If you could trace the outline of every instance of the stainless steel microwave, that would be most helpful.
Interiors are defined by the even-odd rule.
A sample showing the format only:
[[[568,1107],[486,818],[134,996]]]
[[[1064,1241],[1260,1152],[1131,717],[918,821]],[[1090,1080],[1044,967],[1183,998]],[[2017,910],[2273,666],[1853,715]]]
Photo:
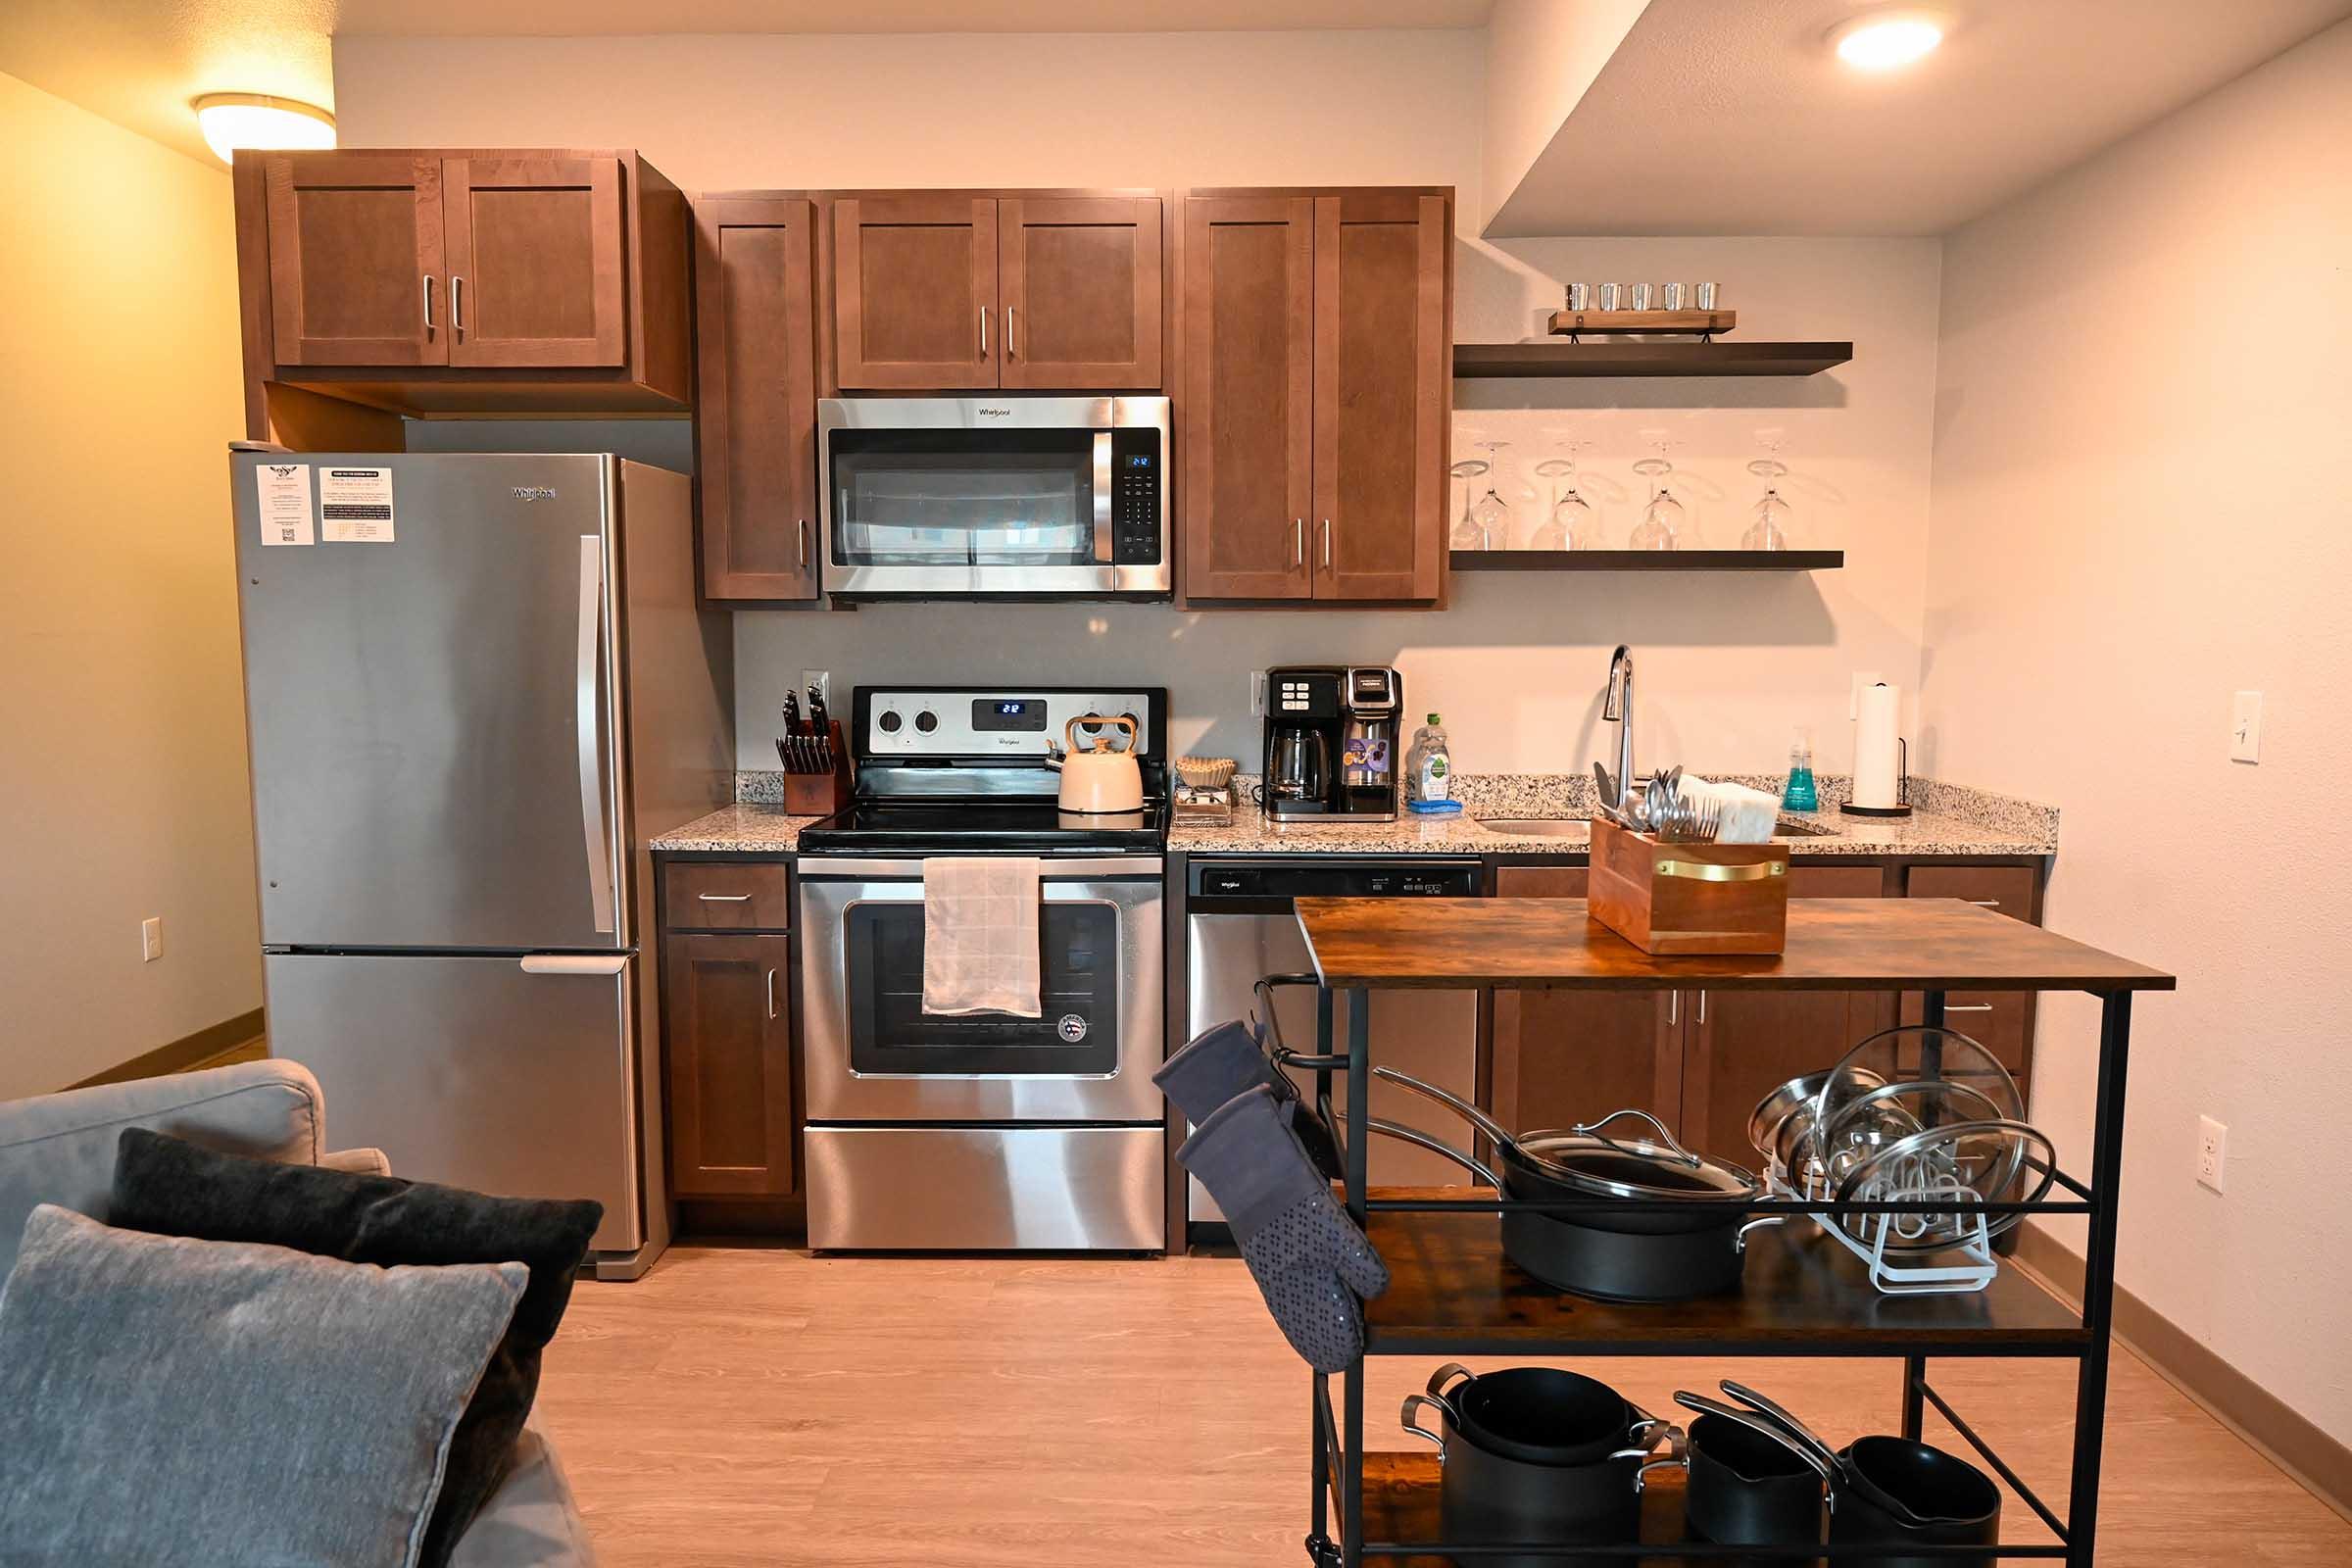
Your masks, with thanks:
[[[818,421],[824,584],[829,593],[848,600],[1004,598],[1166,598],[1171,592],[1168,399],[1160,397],[1031,397],[997,395],[971,398],[867,397],[821,400]]]

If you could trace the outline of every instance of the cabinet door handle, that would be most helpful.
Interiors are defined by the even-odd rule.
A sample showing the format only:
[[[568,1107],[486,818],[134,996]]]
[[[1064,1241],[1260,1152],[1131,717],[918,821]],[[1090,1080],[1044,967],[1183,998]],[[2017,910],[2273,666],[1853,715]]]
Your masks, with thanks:
[[[1294,519],[1294,543],[1293,562],[1294,567],[1303,567],[1305,564],[1305,554],[1303,517],[1298,517]]]
[[[979,351],[981,360],[985,361],[989,356],[988,339],[989,315],[990,307],[983,305],[980,310],[980,326]]]
[[[1957,1012],[1989,1012],[1994,1010],[1994,1003],[1968,1004],[1946,1004],[1945,1010],[1947,1014]]]
[[[800,568],[804,570],[808,567],[808,539],[806,518],[797,521],[798,561]]]
[[[429,339],[437,328],[433,311],[434,275],[428,273],[422,275],[421,283],[422,295],[422,318],[425,335]]]
[[[1669,991],[1669,1014],[1668,1023],[1670,1027],[1675,1026],[1679,1021],[1679,991]]]
[[[771,967],[765,971],[764,979],[766,1005],[766,1015],[769,1020],[775,1020],[778,1015],[775,989],[775,970]]]
[[[1006,359],[1010,360],[1018,357],[1016,323],[1016,308],[1008,304],[1005,311],[1006,322],[1004,330]]]
[[[1980,900],[1969,900],[1964,902],[1976,906],[1997,908],[2001,906],[2001,901],[1997,899],[1984,899]]]
[[[1333,565],[1332,543],[1332,526],[1330,518],[1323,518],[1321,525],[1321,563],[1323,567],[1327,569]]]
[[[698,895],[699,902],[737,904],[750,902],[753,896],[749,894],[733,894],[725,895],[703,893]]]
[[[1706,1008],[1707,993],[1702,990],[1696,993],[1696,1020],[1700,1025],[1704,1025],[1706,1018]]]
[[[450,280],[451,310],[453,331],[462,338],[466,330],[463,319],[462,295],[463,277],[453,274]]]

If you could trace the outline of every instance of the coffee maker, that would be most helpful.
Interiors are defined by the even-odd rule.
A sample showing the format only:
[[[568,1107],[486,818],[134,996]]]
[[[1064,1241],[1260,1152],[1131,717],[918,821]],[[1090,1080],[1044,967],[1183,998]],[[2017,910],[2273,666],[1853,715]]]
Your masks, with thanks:
[[[1261,774],[1264,810],[1269,817],[1344,820],[1394,820],[1397,815],[1403,704],[1401,674],[1387,666],[1284,666],[1266,673],[1267,717]]]

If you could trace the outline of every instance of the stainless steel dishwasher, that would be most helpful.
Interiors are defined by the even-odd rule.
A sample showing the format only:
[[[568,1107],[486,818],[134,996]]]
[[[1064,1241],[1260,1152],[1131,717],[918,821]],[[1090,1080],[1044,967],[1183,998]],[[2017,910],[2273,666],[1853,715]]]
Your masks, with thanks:
[[[1256,1005],[1251,987],[1264,975],[1307,970],[1310,966],[1292,902],[1298,897],[1402,898],[1478,896],[1482,891],[1480,861],[1420,856],[1387,858],[1318,856],[1311,858],[1221,858],[1191,860],[1187,874],[1187,1038],[1220,1021],[1248,1017]],[[1470,1099],[1475,1095],[1478,1046],[1476,991],[1383,991],[1373,1004],[1370,1030],[1372,1058]],[[1469,1179],[1458,1165],[1393,1139],[1378,1138],[1367,1151],[1371,1181],[1390,1185],[1462,1185]],[[1422,1127],[1466,1150],[1469,1130],[1407,1091],[1376,1080],[1370,1097],[1374,1113]],[[1316,1036],[1315,992],[1297,987],[1276,991],[1279,1026],[1294,1050],[1313,1051]],[[1190,1222],[1222,1222],[1222,1214],[1199,1181],[1188,1182]],[[1335,1032],[1344,1041],[1348,1015],[1346,996],[1335,999]],[[1345,1113],[1346,1073],[1334,1075],[1334,1105]],[[1297,1075],[1311,1096],[1309,1075]]]

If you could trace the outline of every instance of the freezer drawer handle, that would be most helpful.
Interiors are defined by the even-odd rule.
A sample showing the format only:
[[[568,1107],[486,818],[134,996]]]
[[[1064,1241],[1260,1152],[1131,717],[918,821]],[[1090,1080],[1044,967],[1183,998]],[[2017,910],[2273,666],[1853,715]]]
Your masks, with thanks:
[[[587,857],[594,931],[611,934],[615,928],[609,844],[599,767],[600,736],[597,721],[597,676],[602,628],[603,557],[601,535],[581,535],[580,540],[577,636],[576,731],[582,822]]]
[[[524,973],[536,975],[615,975],[622,972],[628,960],[627,955],[562,955],[541,954],[524,956],[520,960],[520,967]]]
[[[714,894],[706,892],[698,895],[699,901],[731,904],[748,903],[753,898],[752,894]]]

